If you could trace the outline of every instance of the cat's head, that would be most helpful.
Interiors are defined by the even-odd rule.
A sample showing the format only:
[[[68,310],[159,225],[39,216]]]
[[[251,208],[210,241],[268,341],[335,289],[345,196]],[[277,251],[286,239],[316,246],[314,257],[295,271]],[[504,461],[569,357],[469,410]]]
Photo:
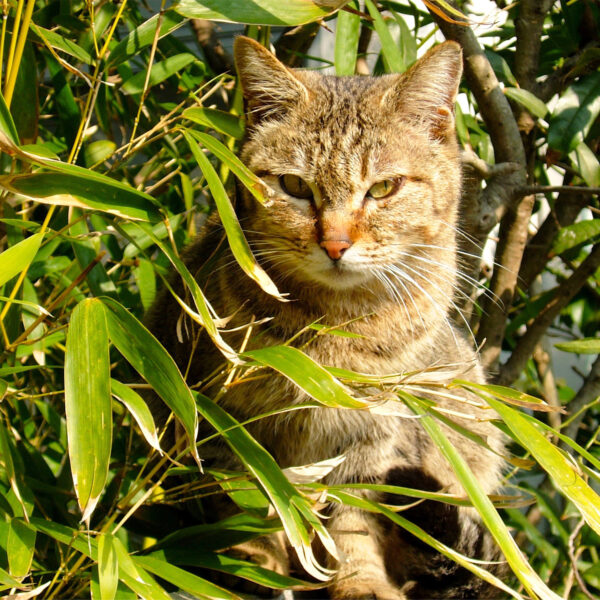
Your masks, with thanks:
[[[454,273],[456,212],[460,189],[460,173],[454,127],[453,107],[461,74],[460,46],[450,41],[433,48],[404,74],[379,77],[334,77],[285,67],[266,49],[247,37],[235,40],[235,58],[247,106],[247,139],[242,150],[242,160],[270,186],[272,203],[265,208],[248,197],[239,209],[240,219],[257,257],[285,288],[285,279],[340,290],[378,285],[399,291],[410,289],[413,297],[428,289],[431,270],[440,273],[439,293],[451,295]]]

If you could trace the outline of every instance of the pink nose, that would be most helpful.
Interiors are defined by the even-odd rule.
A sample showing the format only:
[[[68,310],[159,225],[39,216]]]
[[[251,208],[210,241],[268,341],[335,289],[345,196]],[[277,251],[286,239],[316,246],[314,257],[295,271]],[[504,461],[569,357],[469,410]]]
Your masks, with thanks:
[[[325,251],[332,260],[339,260],[342,256],[342,255],[352,244],[351,242],[343,240],[329,240],[327,241],[323,241],[319,244]]]

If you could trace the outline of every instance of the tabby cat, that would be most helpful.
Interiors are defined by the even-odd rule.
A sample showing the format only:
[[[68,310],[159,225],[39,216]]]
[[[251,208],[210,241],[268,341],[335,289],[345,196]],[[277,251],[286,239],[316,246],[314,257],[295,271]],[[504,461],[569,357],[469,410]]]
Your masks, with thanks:
[[[242,161],[268,185],[269,204],[260,204],[241,186],[235,209],[254,254],[279,288],[289,294],[289,302],[281,302],[263,291],[235,264],[216,219],[186,252],[186,260],[219,316],[234,315],[224,336],[234,349],[240,347],[246,332],[241,326],[255,321],[248,348],[282,344],[311,322],[340,326],[359,336],[321,335],[302,349],[319,363],[371,374],[403,373],[460,363],[470,366],[469,379],[483,383],[484,376],[471,345],[450,318],[457,275],[457,210],[461,186],[458,147],[454,130],[453,107],[461,75],[461,52],[457,43],[445,42],[431,50],[404,74],[379,77],[337,77],[287,68],[257,42],[240,36],[235,43],[235,59],[247,107],[247,135],[241,151]],[[253,423],[248,429],[283,467],[309,464],[343,454],[346,459],[326,476],[325,483],[382,483],[465,495],[451,468],[427,436],[419,420],[405,416],[380,416],[367,411],[322,408],[289,412]],[[467,598],[493,595],[493,589],[387,520],[346,506],[331,505],[326,523],[342,557],[328,592],[331,598]],[[162,293],[149,315],[150,326],[194,385],[204,379],[224,361],[207,336],[186,319],[169,292]],[[467,555],[489,560],[496,557],[496,549],[474,510],[426,500],[401,513],[446,544]],[[486,493],[497,491],[501,473],[502,436],[490,422],[490,412],[456,399],[434,396],[441,407],[476,418],[452,417],[487,440],[494,454],[448,428],[445,433],[464,456]],[[308,400],[303,392],[281,376],[274,375],[231,387],[219,404],[239,420]],[[202,451],[206,463],[236,469],[235,459],[219,444]],[[366,496],[389,503],[411,503],[409,498],[365,492]],[[272,542],[274,567],[286,571],[288,558]],[[301,346],[308,338],[301,336],[294,343]],[[456,371],[449,369],[448,382]]]

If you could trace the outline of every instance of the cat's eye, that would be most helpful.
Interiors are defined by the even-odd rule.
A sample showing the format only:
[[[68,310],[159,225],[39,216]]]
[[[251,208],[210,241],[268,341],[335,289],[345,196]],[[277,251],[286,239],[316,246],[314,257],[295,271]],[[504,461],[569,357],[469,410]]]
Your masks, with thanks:
[[[306,181],[296,175],[286,174],[279,177],[279,183],[284,192],[293,197],[304,199],[310,199],[314,196],[312,190]]]
[[[377,200],[386,198],[397,191],[403,184],[405,180],[405,177],[401,177],[394,179],[387,179],[376,183],[368,190],[367,194],[369,197]]]

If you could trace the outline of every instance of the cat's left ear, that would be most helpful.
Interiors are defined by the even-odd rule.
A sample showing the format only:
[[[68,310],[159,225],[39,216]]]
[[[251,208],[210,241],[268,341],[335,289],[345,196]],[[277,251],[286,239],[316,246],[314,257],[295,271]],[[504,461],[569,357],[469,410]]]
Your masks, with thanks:
[[[454,103],[457,95],[462,73],[462,53],[460,45],[450,40],[431,49],[406,72],[400,76],[384,98],[385,103],[394,102],[394,108],[412,120],[426,124],[433,138],[444,140],[450,136],[454,137]]]

